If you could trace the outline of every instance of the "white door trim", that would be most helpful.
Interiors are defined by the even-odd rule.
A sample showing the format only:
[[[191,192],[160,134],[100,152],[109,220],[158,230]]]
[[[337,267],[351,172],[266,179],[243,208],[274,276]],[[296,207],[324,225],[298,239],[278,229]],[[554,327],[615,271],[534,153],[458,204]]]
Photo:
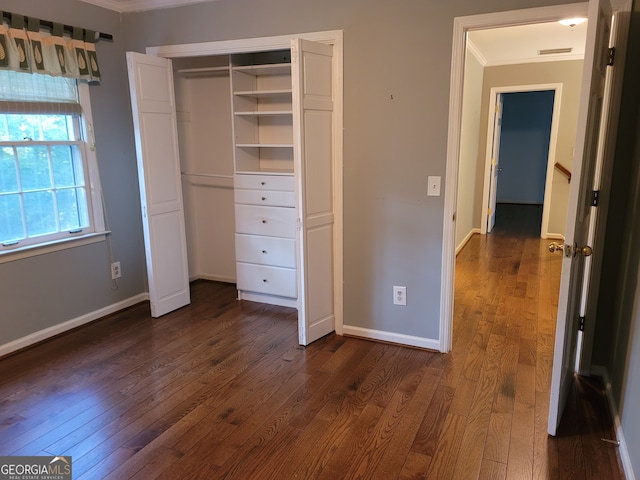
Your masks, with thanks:
[[[491,88],[490,95],[489,105],[495,105],[498,95],[505,93],[544,91],[552,90],[555,92],[548,152],[543,207],[541,230],[540,236],[543,238],[548,238],[548,230],[552,184],[554,172],[555,159],[558,131],[562,89],[562,83],[551,83],[547,84],[495,87]],[[491,172],[491,160],[492,154],[491,147],[493,132],[489,127],[493,122],[493,111],[490,111],[487,126],[487,145],[484,170],[484,182],[482,204],[484,206],[488,205],[489,199],[490,178]],[[481,234],[487,234],[487,221],[481,222]]]
[[[566,5],[552,6],[454,18],[452,53],[452,67],[451,72],[446,173],[444,217],[443,222],[443,245],[440,324],[440,350],[447,353],[452,347],[454,275],[455,271],[455,218],[457,197],[458,165],[460,150],[462,103],[466,42],[466,33],[473,30],[556,21],[562,18],[588,15],[588,3],[579,3]]]
[[[343,31],[339,30],[325,31],[282,35],[278,36],[174,45],[154,46],[145,48],[147,54],[171,58],[190,57],[210,55],[224,55],[291,48],[291,39],[298,38],[334,45],[334,72],[333,77],[334,99],[334,147],[333,188],[335,210],[334,223],[334,262],[333,267],[334,291],[335,330],[338,335],[343,335],[343,204]]]

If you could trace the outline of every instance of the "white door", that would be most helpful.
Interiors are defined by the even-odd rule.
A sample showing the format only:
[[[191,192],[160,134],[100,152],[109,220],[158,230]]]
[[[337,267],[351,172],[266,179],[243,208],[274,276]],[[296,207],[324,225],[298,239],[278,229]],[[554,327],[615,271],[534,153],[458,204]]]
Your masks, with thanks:
[[[334,287],[334,219],[333,168],[334,162],[333,123],[334,97],[332,77],[333,46],[293,38],[291,46],[292,61],[293,103],[294,124],[299,126],[294,135],[294,150],[296,179],[296,204],[298,215],[298,286],[299,344],[306,345],[335,330]]]
[[[592,241],[595,222],[595,209],[591,203],[594,179],[601,164],[598,160],[606,134],[606,122],[602,122],[604,104],[608,105],[608,100],[604,98],[611,24],[611,8],[608,0],[589,0],[589,15],[580,106],[569,200],[565,243],[560,288],[548,424],[548,434],[555,435],[576,368],[577,341],[580,317],[584,317],[590,279],[590,262],[588,249],[582,249]]]
[[[496,214],[497,192],[498,177],[500,169],[499,166],[499,157],[502,119],[503,103],[503,95],[499,92],[496,96],[496,103],[494,113],[494,119],[491,152],[491,166],[489,192],[489,202],[487,214],[487,233],[491,232],[495,226]]]
[[[126,52],[135,134],[148,281],[152,317],[157,317],[190,303],[187,253],[178,147],[172,66],[168,59],[131,52]]]

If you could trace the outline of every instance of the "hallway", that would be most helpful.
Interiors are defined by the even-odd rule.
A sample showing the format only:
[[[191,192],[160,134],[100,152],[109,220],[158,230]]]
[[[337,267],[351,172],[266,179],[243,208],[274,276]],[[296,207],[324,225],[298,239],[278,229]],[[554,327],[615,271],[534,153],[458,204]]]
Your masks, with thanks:
[[[615,437],[604,419],[608,418],[605,400],[598,382],[584,377],[577,380],[556,438],[546,435],[557,306],[562,256],[552,256],[547,250],[548,241],[539,238],[541,206],[500,204],[498,208],[496,226],[490,235],[475,235],[458,255],[456,265],[456,289],[453,346],[451,366],[457,398],[460,391],[466,391],[475,411],[469,415],[476,437],[486,433],[482,468],[494,470],[497,478],[529,478],[528,472],[533,471],[533,478],[624,478],[619,471],[615,448],[599,439]]]

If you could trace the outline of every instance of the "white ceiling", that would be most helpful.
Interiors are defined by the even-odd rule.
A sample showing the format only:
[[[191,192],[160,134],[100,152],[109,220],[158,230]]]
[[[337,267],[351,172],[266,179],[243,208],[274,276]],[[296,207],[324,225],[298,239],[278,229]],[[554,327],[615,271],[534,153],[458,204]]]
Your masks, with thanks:
[[[468,32],[468,43],[471,50],[485,66],[564,60],[580,59],[584,57],[587,22],[573,27],[563,26],[556,22],[508,27]],[[572,52],[552,55],[539,55],[539,50],[571,48]]]

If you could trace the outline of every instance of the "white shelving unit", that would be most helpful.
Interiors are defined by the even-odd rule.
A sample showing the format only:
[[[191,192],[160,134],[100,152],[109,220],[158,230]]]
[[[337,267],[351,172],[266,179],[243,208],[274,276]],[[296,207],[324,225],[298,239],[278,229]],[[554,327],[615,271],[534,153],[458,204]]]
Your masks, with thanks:
[[[236,269],[239,298],[295,307],[297,296],[297,270],[295,232],[295,213],[293,154],[293,125],[291,63],[239,65],[232,66],[232,92],[235,170],[236,250]]]
[[[293,126],[291,72],[291,63],[276,63],[278,64],[238,65],[232,67],[232,98],[234,118],[234,132],[236,173],[267,173],[272,172],[293,174]]]

